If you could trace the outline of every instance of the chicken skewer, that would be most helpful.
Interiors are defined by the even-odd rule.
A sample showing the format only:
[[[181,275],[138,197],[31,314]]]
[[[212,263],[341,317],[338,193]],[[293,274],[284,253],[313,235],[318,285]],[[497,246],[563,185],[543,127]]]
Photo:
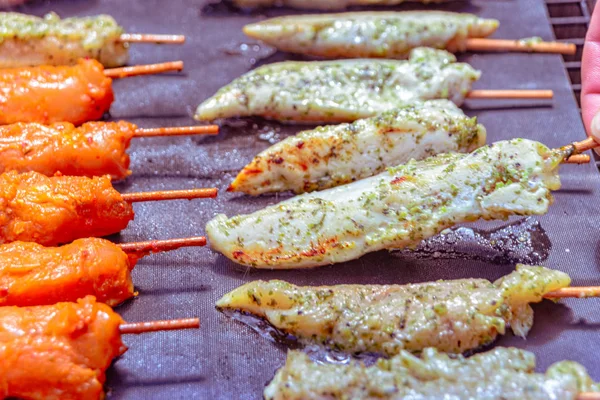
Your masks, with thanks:
[[[412,11],[408,12],[351,12],[335,14],[295,15],[269,19],[244,26],[244,33],[252,38],[260,40],[282,51],[315,56],[339,58],[407,58],[411,50],[418,47],[429,47],[446,50],[453,53],[471,50],[502,51],[551,52],[574,54],[576,46],[572,44],[535,42],[487,39],[497,28],[499,24],[497,20],[480,18],[473,14],[436,11]]]
[[[100,119],[109,109],[114,99],[111,78],[120,78],[137,75],[152,74],[169,71],[179,71],[183,69],[183,62],[179,61],[159,64],[154,64],[105,70],[98,61],[80,59],[75,66],[42,66],[26,68],[16,68],[0,69],[0,125],[21,122],[37,122],[46,124],[58,122],[68,122],[78,125],[88,121]]]
[[[0,17],[0,68],[10,68],[43,65],[70,65],[76,63],[78,59],[86,58],[95,59],[106,67],[117,67],[127,64],[129,57],[128,51],[129,43],[155,43],[180,44],[185,42],[185,35],[130,34],[124,33],[124,29],[109,15],[101,15],[89,17],[75,17],[62,19],[55,13],[46,14],[43,18],[14,12],[1,12]]]
[[[218,193],[216,188],[121,194],[113,188],[109,176],[90,178],[85,177],[59,176],[50,177],[34,172],[20,174],[12,171],[0,175],[0,244],[16,241],[34,242],[49,246],[70,242],[78,238],[104,236],[119,232],[135,217],[131,202],[176,199],[214,198]]]
[[[419,352],[430,346],[447,353],[462,353],[475,350],[491,343],[500,335],[504,335],[510,326],[515,335],[525,338],[533,324],[533,311],[529,304],[539,302],[546,298],[575,297],[600,297],[600,287],[569,287],[571,280],[567,274],[541,267],[518,265],[516,271],[492,283],[484,279],[465,279],[404,285],[345,285],[310,287],[301,287],[279,280],[250,282],[223,296],[217,303],[218,309],[242,311],[265,319],[273,326],[285,334],[292,335],[304,344],[317,344],[350,353],[375,353],[389,356],[398,354],[402,351]]]
[[[50,176],[60,173],[67,175],[93,177],[91,176],[111,175],[113,179],[124,179],[132,173],[129,169],[130,159],[126,151],[134,137],[200,134],[218,134],[218,125],[146,129],[141,129],[130,123],[121,121],[119,122],[90,122],[78,127],[68,122],[49,125],[34,123],[22,123],[0,126],[0,173],[8,171],[26,172],[35,171]]]
[[[100,302],[115,306],[137,295],[132,280],[131,273],[139,259],[151,253],[174,250],[186,246],[203,246],[207,243],[204,237],[134,243],[116,244],[104,239],[94,238],[79,239],[61,247],[46,247],[32,242],[16,242],[0,245],[0,306],[23,306],[50,305],[58,302],[75,301],[88,295],[93,295]]]
[[[449,99],[460,106],[466,97],[475,98],[552,98],[552,91],[505,90],[499,91],[471,91],[471,86],[480,76],[480,72],[465,63],[457,63],[455,56],[445,51],[426,48],[412,49],[408,61],[366,59],[312,62],[281,62],[260,67],[238,78],[198,106],[195,118],[202,121],[223,118],[257,116],[287,122],[347,122],[372,116],[420,101],[435,99]]]
[[[104,397],[103,385],[106,379],[105,371],[110,365],[113,359],[125,353],[127,349],[120,337],[124,334],[135,334],[163,330],[199,328],[199,320],[195,318],[167,321],[160,321],[136,323],[127,323],[107,305],[96,302],[92,295],[71,303],[66,302],[48,306],[24,307],[0,307],[0,360],[0,398],[53,399],[100,399]]]
[[[521,349],[500,347],[469,357],[451,357],[432,348],[426,349],[419,357],[405,351],[390,359],[381,359],[375,364],[369,367],[355,361],[345,364],[326,364],[314,362],[304,353],[297,351],[289,351],[285,365],[278,370],[274,378],[264,390],[264,399],[269,400],[285,400],[380,399],[384,400],[417,399],[430,400],[448,398],[459,400],[482,399],[511,400],[540,400],[553,399],[576,400],[600,400],[600,384],[594,382],[581,364],[571,361],[561,361],[551,365],[545,373],[535,373],[536,361],[533,353]]]
[[[448,100],[431,100],[385,112],[378,116],[345,124],[319,127],[289,137],[263,151],[244,167],[231,184],[228,190],[253,195],[290,190],[299,193],[321,190],[348,183],[383,172],[386,168],[395,166],[413,159],[419,160],[436,154],[455,152],[470,152],[486,143],[486,130],[476,119],[465,116],[461,110]],[[581,164],[590,162],[589,155],[573,155],[563,162]]]
[[[546,213],[552,200],[551,191],[560,189],[558,167],[564,158],[595,146],[593,142],[587,141],[553,150],[538,142],[522,139],[517,139],[484,146],[469,154],[442,154],[420,161],[411,161],[375,176],[327,190],[301,195],[250,214],[228,218],[221,213],[207,224],[206,231],[212,247],[236,263],[257,268],[307,268],[351,260],[373,251],[414,246],[423,240],[459,223],[483,219],[504,219],[513,215],[538,215]]]

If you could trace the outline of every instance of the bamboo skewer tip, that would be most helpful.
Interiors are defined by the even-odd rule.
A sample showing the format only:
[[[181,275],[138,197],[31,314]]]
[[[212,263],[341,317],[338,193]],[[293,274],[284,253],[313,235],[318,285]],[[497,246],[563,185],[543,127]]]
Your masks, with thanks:
[[[172,136],[189,135],[217,135],[219,132],[219,126],[215,125],[196,125],[198,126],[176,127],[148,128],[138,128],[135,132],[134,136],[137,137]]]
[[[151,201],[174,200],[188,200],[204,198],[216,198],[218,194],[218,188],[200,188],[198,189],[172,190],[168,191],[141,192],[125,193],[121,195],[123,200],[127,202],[140,202]]]
[[[550,42],[529,42],[522,40],[496,39],[487,38],[469,38],[466,42],[466,49],[470,51],[511,51],[537,53],[551,53],[572,55],[576,53],[577,49],[576,45],[572,43]]]
[[[169,251],[178,249],[184,247],[205,246],[207,242],[206,237],[195,237],[161,240],[155,240],[139,242],[134,242],[119,244],[118,245],[125,253],[152,253]]]
[[[529,90],[517,89],[515,90],[472,90],[468,92],[466,97],[470,99],[553,99],[553,90]]]
[[[142,322],[130,323],[124,323],[119,326],[119,330],[121,334],[138,334],[159,331],[191,329],[196,329],[200,328],[200,322],[199,318],[184,318],[186,319],[163,320]]]
[[[163,63],[140,65],[106,69],[104,71],[104,75],[110,78],[117,79],[128,77],[152,74],[174,71],[181,71],[184,67],[183,61],[172,61]]]
[[[119,36],[119,41],[123,42],[134,43],[145,43],[168,44],[181,44],[185,43],[186,37],[183,35],[159,34],[134,34],[126,33]]]

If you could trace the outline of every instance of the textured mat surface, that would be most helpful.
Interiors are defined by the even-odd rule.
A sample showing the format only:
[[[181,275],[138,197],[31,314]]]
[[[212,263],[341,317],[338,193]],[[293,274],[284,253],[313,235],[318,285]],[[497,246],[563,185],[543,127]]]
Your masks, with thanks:
[[[368,255],[356,261],[310,271],[246,271],[207,248],[182,250],[148,257],[137,265],[133,276],[141,296],[117,309],[129,321],[196,316],[203,320],[199,331],[160,333],[125,338],[130,350],[112,366],[107,384],[111,399],[260,399],[263,387],[285,359],[285,349],[259,336],[247,327],[216,312],[213,303],[226,292],[249,280],[279,278],[299,284],[372,283],[403,283],[442,279],[477,277],[495,279],[513,270],[513,263],[491,263],[475,259],[449,259],[381,253]],[[221,4],[208,6],[204,1],[118,0],[59,0],[34,3],[18,10],[39,15],[52,10],[64,16],[110,13],[130,32],[185,33],[189,39],[184,46],[132,45],[132,64],[184,59],[185,73],[124,79],[115,83],[116,100],[111,111],[112,119],[127,119],[144,127],[191,124],[194,107],[221,87],[257,65],[288,58],[245,38],[241,31],[243,24],[292,11],[274,10],[245,14]],[[115,240],[128,241],[203,235],[205,223],[217,213],[235,214],[250,212],[277,201],[278,197],[249,198],[224,192],[234,175],[258,152],[300,128],[261,121],[246,121],[224,128],[218,137],[210,138],[136,139],[131,148],[133,176],[118,185],[121,191],[151,190],[216,186],[222,190],[219,199],[136,204],[136,220]],[[548,103],[470,101],[465,109],[469,115],[477,115],[487,128],[490,141],[519,137],[539,140],[553,147],[584,138],[584,129],[559,55],[479,54],[462,57],[484,72],[476,88],[554,89],[555,99]],[[548,215],[536,218],[552,245],[544,265],[570,273],[576,285],[600,285],[600,179],[594,165],[562,167],[563,187]],[[585,365],[596,380],[600,380],[600,362],[596,351],[600,338],[600,300],[571,300],[555,304],[548,302],[536,306],[536,323],[527,340],[506,335],[497,344],[521,347],[535,352],[541,369],[558,360],[570,358]],[[513,38],[536,36],[553,39],[542,0],[482,0],[452,5],[446,9],[472,12],[502,21],[496,37]],[[502,224],[482,223],[476,226],[486,230]]]

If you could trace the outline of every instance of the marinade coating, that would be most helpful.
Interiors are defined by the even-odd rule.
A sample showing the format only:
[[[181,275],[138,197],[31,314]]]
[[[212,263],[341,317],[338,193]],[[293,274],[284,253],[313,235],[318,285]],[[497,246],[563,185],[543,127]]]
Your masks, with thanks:
[[[101,15],[90,17],[75,17],[62,19],[55,13],[46,14],[43,18],[14,12],[0,12],[0,68],[10,68],[43,65],[71,65],[77,63],[77,59],[86,58],[95,59],[107,67],[115,67],[125,65],[128,61],[128,44],[119,40],[124,31],[110,15]]]
[[[434,347],[446,353],[463,353],[491,343],[510,326],[516,335],[525,337],[533,324],[533,311],[528,303],[541,302],[546,293],[569,286],[570,278],[565,273],[540,267],[518,265],[516,271],[493,283],[484,279],[466,279],[403,285],[347,285],[303,287],[278,280],[250,282],[228,293],[217,302],[217,307],[249,313],[265,319],[280,331],[294,336],[306,344],[320,344],[333,349],[352,353],[371,352],[386,355],[396,355],[402,351],[419,352],[428,347]]]
[[[290,190],[299,193],[325,189],[347,183],[383,172],[386,168],[415,159],[419,160],[439,153],[456,152],[469,152],[485,144],[486,136],[485,128],[477,123],[477,119],[466,117],[461,110],[448,100],[433,100],[422,103],[417,103],[384,113],[378,116],[360,120],[348,124],[323,126],[287,138],[263,151],[241,170],[228,189],[253,195]]]
[[[132,173],[129,169],[130,159],[126,152],[137,129],[136,125],[122,121],[118,122],[89,122],[79,127],[67,122],[45,125],[37,123],[18,123],[0,126],[0,173],[13,170],[19,172],[35,171],[50,176],[60,173],[66,175],[94,177],[92,176],[110,175],[115,179],[124,179]]]
[[[390,359],[380,359],[370,368],[356,362],[346,364],[326,364],[313,362],[304,352],[289,351],[285,365],[278,370],[274,378],[265,389],[263,397],[267,400],[331,400],[335,399],[382,400],[418,399],[423,400],[451,399],[462,400],[480,399],[493,400],[546,400],[550,399],[575,400],[581,392],[600,392],[600,385],[594,383],[583,366],[573,361],[562,361],[554,364],[544,373],[535,373],[535,355],[525,350],[499,347],[467,358],[461,356],[451,357],[432,348],[424,350],[420,357],[405,351]]]
[[[133,209],[112,186],[110,176],[89,178],[85,177],[61,176],[50,177],[34,172],[20,174],[14,171],[0,174],[0,244],[16,241],[36,242],[46,246],[68,243],[79,238],[110,235],[123,230],[134,217]]]
[[[0,398],[18,398],[36,400],[91,400],[104,398],[103,385],[106,379],[105,372],[114,358],[124,353],[126,349],[121,340],[118,326],[124,322],[121,317],[106,305],[96,302],[93,296],[89,296],[72,303],[66,302],[48,306],[24,307],[0,307],[0,379]]]
[[[131,258],[116,245],[109,241],[97,238],[84,238],[60,247],[46,247],[32,242],[16,242],[0,245],[0,306],[22,306],[49,305],[59,302],[75,301],[88,295],[93,295],[100,302],[115,306],[136,295],[130,274],[137,259]]]
[[[352,6],[388,6],[401,4],[406,2],[411,3],[435,4],[453,1],[451,0],[232,0],[235,5],[242,8],[250,8],[276,6],[281,7],[281,6],[299,9],[332,10],[337,10]]]
[[[316,56],[343,58],[407,58],[411,50],[421,46],[448,50],[453,53],[466,50],[466,41],[470,38],[483,38],[492,34],[500,24],[497,20],[480,18],[473,14],[436,11],[411,11],[409,12],[352,12],[335,14],[294,15],[269,19],[245,26],[243,31],[249,36],[262,41],[283,51]]]
[[[465,63],[457,63],[455,56],[445,51],[426,48],[418,48],[411,51],[409,60],[404,61],[390,60],[364,59],[311,62],[289,61],[262,66],[238,78],[198,106],[195,118],[202,121],[223,118],[256,116],[283,121],[312,122],[347,122],[376,115],[414,102],[435,99],[450,99],[459,106],[481,73]]]
[[[98,120],[108,111],[114,99],[112,88],[112,80],[104,75],[104,68],[100,63],[94,60],[86,60],[80,59],[76,65],[70,66],[42,66],[26,68],[12,68],[0,69],[0,124],[10,124],[18,122],[37,122],[45,124],[60,122],[68,122],[78,125],[91,120]]]
[[[409,247],[454,225],[479,219],[504,219],[513,215],[538,215],[546,213],[552,199],[550,191],[560,189],[558,166],[566,155],[563,150],[552,150],[540,143],[525,139],[514,139],[482,147],[469,154],[456,153],[442,154],[419,161],[413,160],[375,176],[327,190],[300,195],[250,214],[230,217],[220,214],[208,223],[206,229],[212,248],[239,264],[260,268],[304,268],[348,261],[377,250]]]

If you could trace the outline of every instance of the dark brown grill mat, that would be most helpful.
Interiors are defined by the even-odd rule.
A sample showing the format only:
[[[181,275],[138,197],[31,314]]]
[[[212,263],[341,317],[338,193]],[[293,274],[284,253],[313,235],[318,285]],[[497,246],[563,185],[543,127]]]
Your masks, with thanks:
[[[141,296],[118,309],[127,321],[135,321],[200,316],[203,327],[197,331],[166,332],[125,339],[130,349],[111,369],[107,385],[111,399],[260,399],[264,385],[285,359],[285,350],[214,310],[214,302],[226,292],[249,280],[281,278],[299,284],[374,283],[400,283],[471,277],[495,279],[510,272],[515,266],[474,260],[394,257],[382,251],[352,262],[311,271],[245,271],[205,247],[155,255],[141,260],[133,276]],[[262,60],[272,52],[245,38],[241,31],[243,24],[286,13],[290,10],[268,10],[245,14],[223,5],[206,6],[207,1],[121,0],[55,0],[38,2],[19,10],[40,15],[52,9],[65,16],[110,13],[130,32],[187,34],[188,39],[183,46],[131,45],[131,65],[181,59],[185,61],[185,76],[151,76],[115,81],[117,98],[111,110],[113,119],[127,119],[143,127],[189,125],[196,105],[234,78],[261,63],[285,59],[281,53]],[[181,201],[136,205],[136,222],[115,240],[134,241],[203,235],[205,223],[217,213],[247,213],[276,201],[275,197],[250,198],[228,194],[224,191],[237,171],[272,140],[282,138],[300,128],[259,121],[244,121],[236,127],[224,127],[220,136],[138,139],[131,148],[133,175],[118,187],[121,192],[218,186],[222,191],[217,201]],[[492,141],[520,136],[540,140],[553,147],[586,137],[562,61],[559,55],[512,54],[469,54],[463,58],[485,72],[476,88],[554,89],[553,107],[531,107],[531,101],[469,101],[466,113],[479,116]],[[600,285],[600,217],[598,212],[600,179],[594,165],[578,166],[563,166],[563,189],[556,194],[556,202],[548,215],[537,218],[553,246],[544,265],[570,273],[576,285]],[[600,380],[600,362],[596,351],[600,338],[600,299],[570,300],[557,305],[547,302],[536,307],[536,323],[527,340],[507,336],[497,343],[527,348],[537,354],[540,369],[560,359],[574,359],[585,365],[596,380]],[[448,5],[444,9],[475,12],[482,16],[499,18],[502,24],[496,38],[517,38],[539,36],[546,40],[554,39],[543,0],[476,0]],[[480,223],[476,227],[486,230],[504,223]]]

